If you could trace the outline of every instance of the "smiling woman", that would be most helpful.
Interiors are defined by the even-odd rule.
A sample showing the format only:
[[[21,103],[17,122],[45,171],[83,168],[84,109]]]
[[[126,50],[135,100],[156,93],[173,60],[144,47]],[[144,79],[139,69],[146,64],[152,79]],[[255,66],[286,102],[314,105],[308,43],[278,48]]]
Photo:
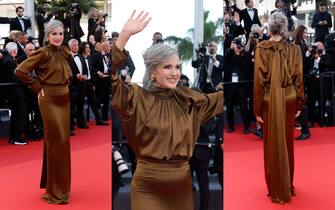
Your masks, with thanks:
[[[194,146],[200,131],[200,125],[214,116],[223,112],[223,91],[207,95],[199,93],[185,87],[176,87],[180,76],[180,67],[178,53],[174,48],[164,44],[156,44],[150,47],[143,55],[146,68],[144,80],[145,88],[132,84],[123,83],[118,75],[117,70],[126,58],[124,47],[131,36],[143,30],[150,20],[143,12],[136,16],[134,12],[124,26],[112,50],[112,105],[114,110],[118,112],[123,120],[128,142],[137,159],[136,170],[131,182],[131,202],[132,210],[146,210],[150,209],[161,210],[181,209],[186,210],[194,210],[194,206],[191,175],[188,161],[192,155]]]
[[[71,58],[71,53],[65,46],[61,46],[63,39],[63,24],[57,20],[53,20],[46,25],[45,32],[46,37],[50,44],[45,47],[41,48],[34,53],[27,59],[20,64],[15,71],[15,75],[26,85],[37,93],[39,106],[42,115],[44,130],[44,149],[42,175],[40,187],[46,189],[43,199],[49,203],[56,204],[68,204],[70,193],[71,173],[70,150],[70,124],[69,91],[68,86],[72,78],[72,74],[68,62]],[[34,70],[36,74],[36,78],[32,77],[30,73]]]
[[[143,80],[143,87],[149,90],[153,88],[154,86],[162,88],[167,88],[171,89],[176,88],[178,82],[181,74],[180,71],[180,63],[178,54],[177,50],[165,44],[155,44],[147,50],[143,56],[146,67],[146,71]]]

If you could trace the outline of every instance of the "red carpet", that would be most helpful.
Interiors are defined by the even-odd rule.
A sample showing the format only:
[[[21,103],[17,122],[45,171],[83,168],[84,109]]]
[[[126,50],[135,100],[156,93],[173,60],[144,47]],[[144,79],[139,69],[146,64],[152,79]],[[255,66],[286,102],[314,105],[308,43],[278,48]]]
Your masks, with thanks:
[[[284,205],[274,204],[266,197],[267,192],[264,175],[262,141],[252,134],[247,135],[243,135],[240,129],[231,134],[225,133],[224,158],[224,210],[289,210],[293,209],[298,210],[335,210],[335,127],[329,127],[325,128],[312,128],[312,136],[309,140],[303,141],[295,141],[295,173],[294,182],[297,194],[290,203]],[[295,136],[299,135],[300,131],[296,131]]]
[[[0,210],[51,210],[55,209],[74,210],[111,210],[111,126],[95,126],[95,124],[90,124],[90,129],[76,129],[76,136],[71,137],[72,178],[71,193],[71,199],[69,204],[60,206],[48,204],[41,200],[44,190],[39,189],[39,183],[41,174],[42,158],[42,141],[32,142],[25,146],[20,146],[8,144],[6,139],[0,139]]]

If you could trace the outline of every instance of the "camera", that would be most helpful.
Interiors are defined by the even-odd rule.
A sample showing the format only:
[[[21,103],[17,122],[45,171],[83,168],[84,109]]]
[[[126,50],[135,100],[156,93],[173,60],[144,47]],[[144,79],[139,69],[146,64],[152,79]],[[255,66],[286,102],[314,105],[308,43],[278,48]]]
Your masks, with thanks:
[[[112,155],[119,173],[122,174],[128,173],[129,169],[117,147],[116,146],[112,146]]]
[[[235,43],[238,49],[242,49],[244,46],[243,41],[241,37],[237,37],[231,42]]]
[[[199,58],[201,58],[205,57],[206,53],[207,53],[207,49],[205,44],[203,43],[202,43],[197,46],[199,47],[195,49],[196,52]]]
[[[77,13],[79,13],[77,12],[81,9],[80,8],[78,3],[71,3],[68,11],[71,15],[73,15]]]
[[[309,46],[311,47],[310,53],[313,57],[317,54],[321,55],[322,53],[322,49],[318,49],[318,46],[315,44]]]

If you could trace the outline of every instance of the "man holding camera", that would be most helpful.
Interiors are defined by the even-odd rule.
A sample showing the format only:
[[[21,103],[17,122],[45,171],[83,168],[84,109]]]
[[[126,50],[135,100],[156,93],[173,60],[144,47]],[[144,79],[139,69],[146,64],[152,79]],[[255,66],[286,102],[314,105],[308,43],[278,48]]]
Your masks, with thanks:
[[[245,81],[247,77],[247,71],[250,58],[248,53],[245,53],[244,46],[240,37],[238,37],[233,40],[230,48],[226,50],[225,57],[225,62],[224,83],[226,83],[225,88],[225,101],[227,108],[227,113],[228,127],[227,132],[234,132],[234,107],[239,104],[243,125],[244,127],[243,134],[250,134],[247,107],[246,84],[242,82]]]
[[[208,44],[208,47],[209,55],[206,55],[206,48],[204,47],[200,47],[200,48],[196,50],[197,59],[196,60],[192,60],[192,67],[197,68],[200,76],[199,77],[199,86],[202,91],[206,93],[216,92],[216,88],[223,80],[223,56],[221,55],[217,55],[217,51],[218,47],[216,42],[213,41]]]
[[[82,11],[79,5],[75,0],[73,3],[71,3],[69,8],[66,14],[65,22],[65,26],[69,28],[69,39],[73,39],[71,38],[77,39],[80,44],[80,39],[84,34],[84,33],[80,25],[80,20],[82,15]]]

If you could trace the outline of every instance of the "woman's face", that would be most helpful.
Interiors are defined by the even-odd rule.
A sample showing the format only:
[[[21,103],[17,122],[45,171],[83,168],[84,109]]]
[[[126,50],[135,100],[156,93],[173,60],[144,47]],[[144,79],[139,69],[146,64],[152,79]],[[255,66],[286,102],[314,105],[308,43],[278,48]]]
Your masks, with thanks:
[[[180,72],[180,61],[178,55],[173,55],[172,57],[158,65],[154,71],[153,70],[152,76],[155,77],[155,83],[157,87],[167,89],[175,89],[180,78],[181,73]]]
[[[59,26],[59,27],[56,28],[52,31],[51,32],[48,36],[48,39],[51,45],[57,46],[61,46],[62,43],[64,38],[63,28]]]

